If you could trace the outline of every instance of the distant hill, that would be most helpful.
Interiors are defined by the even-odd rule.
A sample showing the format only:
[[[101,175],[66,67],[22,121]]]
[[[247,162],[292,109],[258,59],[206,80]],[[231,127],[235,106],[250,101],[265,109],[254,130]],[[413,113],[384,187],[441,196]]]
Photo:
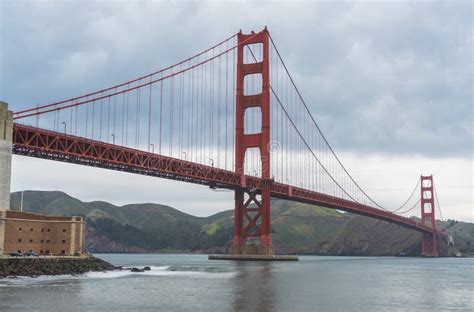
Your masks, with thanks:
[[[233,211],[224,211],[208,217],[198,217],[181,212],[169,206],[150,203],[116,206],[103,201],[83,202],[60,191],[25,191],[24,196],[24,211],[58,215],[76,215],[85,216],[87,223],[86,243],[88,251],[97,252],[181,252],[228,253],[233,233]],[[342,213],[336,210],[281,200],[273,199],[271,204],[272,226],[272,239],[277,253],[319,254],[330,255],[420,255],[420,234],[396,225],[374,219]],[[453,234],[456,245],[464,254],[474,254],[474,224],[448,220],[437,225]],[[11,205],[13,210],[19,210],[20,202],[20,193],[12,193]],[[440,244],[440,250],[445,256],[457,250],[448,250],[446,244]]]

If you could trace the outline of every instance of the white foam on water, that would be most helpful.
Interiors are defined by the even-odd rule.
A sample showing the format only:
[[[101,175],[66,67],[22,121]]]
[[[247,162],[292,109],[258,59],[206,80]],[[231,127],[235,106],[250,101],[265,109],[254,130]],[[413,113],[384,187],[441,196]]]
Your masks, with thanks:
[[[150,269],[149,271],[139,272],[132,272],[128,270],[134,266],[130,266],[132,267],[127,267],[128,269],[114,271],[96,272],[88,272],[81,276],[88,278],[119,278],[134,275],[145,275],[145,273],[156,272],[160,272],[168,270],[171,266],[150,266],[149,265]],[[136,267],[139,268],[143,268],[140,266]]]
[[[237,273],[233,272],[214,272],[192,271],[188,271],[170,270],[170,266],[149,266],[151,270],[142,272],[132,272],[128,270],[115,271],[99,272],[90,272],[83,275],[88,278],[118,278],[130,276],[188,276],[192,277],[215,278],[227,278],[232,277]]]
[[[116,271],[96,272],[88,272],[80,276],[82,278],[102,279],[103,278],[119,278],[124,277],[135,274],[129,271]]]
[[[11,277],[0,279],[0,287],[8,287],[18,285],[27,285],[46,282],[57,281],[64,280],[77,279],[81,277],[81,275],[42,275],[44,276],[32,277],[21,276],[19,277]]]
[[[165,271],[169,269],[170,268],[169,264],[168,266],[149,266],[152,272],[153,271]]]
[[[23,277],[0,279],[0,287],[4,287],[28,285],[41,283],[45,283],[64,280],[91,279],[111,279],[128,277],[133,276],[141,276],[164,277],[177,276],[203,278],[230,278],[235,276],[236,272],[217,272],[191,271],[172,270],[170,266],[149,266],[151,270],[142,272],[132,272],[129,270],[121,270],[98,272],[90,272],[80,275],[60,275],[50,276],[28,277]],[[143,269],[142,265],[137,268]]]

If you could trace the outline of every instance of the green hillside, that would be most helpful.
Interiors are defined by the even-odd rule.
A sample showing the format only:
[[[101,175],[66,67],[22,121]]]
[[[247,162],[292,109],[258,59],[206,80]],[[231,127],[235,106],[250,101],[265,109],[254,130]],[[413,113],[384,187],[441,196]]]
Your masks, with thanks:
[[[59,191],[46,192],[40,191],[25,191],[24,196],[24,211],[57,215],[79,215],[85,217],[87,222],[87,231],[86,235],[87,249],[93,252],[164,252],[168,251],[181,252],[228,252],[233,237],[233,211],[224,211],[205,218],[193,216],[179,211],[171,207],[152,203],[134,204],[118,206],[103,201],[83,202]],[[420,237],[417,233],[399,226],[370,218],[342,213],[336,210],[280,200],[272,199],[271,207],[272,225],[272,239],[277,253],[296,253],[346,255],[418,255],[420,248]],[[474,224],[449,221],[439,225],[448,228],[464,253],[473,254]],[[19,210],[20,202],[20,193],[13,193],[11,204],[13,210]]]

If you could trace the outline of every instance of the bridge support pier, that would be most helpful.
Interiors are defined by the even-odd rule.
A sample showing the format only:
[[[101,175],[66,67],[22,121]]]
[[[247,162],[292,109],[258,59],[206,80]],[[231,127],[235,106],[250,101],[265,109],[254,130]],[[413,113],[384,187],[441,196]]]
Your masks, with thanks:
[[[10,200],[11,178],[12,145],[13,119],[13,112],[8,110],[8,103],[0,101],[0,210],[6,209],[10,209]]]
[[[421,220],[423,225],[428,225],[432,227],[433,231],[432,233],[422,233],[422,246],[421,255],[431,257],[438,257],[437,245],[435,212],[434,199],[434,195],[433,176],[431,175],[429,176],[421,176],[420,186],[421,196],[420,202],[421,206]]]
[[[235,140],[235,172],[241,176],[241,187],[235,190],[234,237],[231,254],[237,256],[257,255],[262,256],[274,256],[270,234],[270,200],[272,181],[270,177],[270,86],[269,63],[269,34],[266,27],[262,32],[245,35],[239,32],[238,37],[236,77],[236,117]],[[261,167],[261,185],[246,186],[245,165],[245,157],[247,149],[258,149],[260,153]],[[261,113],[261,131],[257,133],[245,133],[245,115],[249,108],[259,109]],[[261,92],[257,94],[248,94],[244,93],[245,83],[245,77],[251,75],[261,75]],[[249,49],[248,45],[261,45],[262,58],[260,62],[256,59],[245,64],[244,57],[244,50]]]
[[[423,233],[422,242],[422,250],[421,255],[427,257],[438,257],[436,233],[431,234]]]
[[[270,192],[271,182],[269,187],[265,187],[261,195],[254,190],[248,190],[240,189],[235,191],[234,231],[234,238],[231,251],[231,254],[237,256],[255,255],[264,256],[272,256],[274,255],[270,233]]]

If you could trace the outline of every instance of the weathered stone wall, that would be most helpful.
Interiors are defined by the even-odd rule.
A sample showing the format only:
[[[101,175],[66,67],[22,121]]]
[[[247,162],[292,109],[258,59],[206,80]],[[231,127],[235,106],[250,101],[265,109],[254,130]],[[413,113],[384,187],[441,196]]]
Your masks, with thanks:
[[[81,217],[48,216],[8,210],[10,211],[5,211],[4,222],[5,233],[4,238],[4,253],[19,252],[23,253],[30,251],[45,255],[73,255],[83,251],[83,244],[79,243],[84,240],[80,238],[80,234],[85,225]]]
[[[0,210],[0,255],[4,254],[5,233],[5,221],[3,220],[5,216],[6,212],[7,211],[4,211]]]
[[[83,243],[84,241],[83,236],[85,232],[84,226],[83,226],[81,217],[72,217],[77,221],[82,223],[76,223],[75,230],[70,232],[74,234],[74,240],[70,241],[75,243],[71,244],[71,250],[82,250]],[[73,254],[75,253],[70,253]]]
[[[11,174],[12,146],[13,115],[13,113],[8,110],[8,104],[0,101],[0,210],[5,209],[10,209],[10,196]]]
[[[83,219],[81,217],[82,224],[83,225],[79,227],[78,232],[79,237],[76,248],[79,250],[84,251],[85,249],[85,242],[86,228],[86,224],[85,224]]]

